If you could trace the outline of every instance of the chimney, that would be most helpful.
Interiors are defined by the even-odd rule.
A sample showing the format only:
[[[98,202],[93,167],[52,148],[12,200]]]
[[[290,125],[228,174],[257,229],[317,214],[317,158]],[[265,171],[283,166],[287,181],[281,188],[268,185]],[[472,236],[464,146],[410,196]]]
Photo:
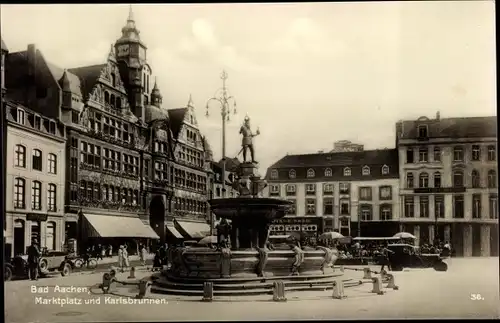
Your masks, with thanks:
[[[438,110],[436,114],[436,118],[439,122],[440,118],[440,113]]]
[[[27,55],[28,71],[27,88],[28,96],[27,94],[28,100],[27,104],[29,108],[34,109],[34,105],[36,104],[36,66],[37,68],[36,59],[36,48],[35,44],[29,44],[27,48]]]

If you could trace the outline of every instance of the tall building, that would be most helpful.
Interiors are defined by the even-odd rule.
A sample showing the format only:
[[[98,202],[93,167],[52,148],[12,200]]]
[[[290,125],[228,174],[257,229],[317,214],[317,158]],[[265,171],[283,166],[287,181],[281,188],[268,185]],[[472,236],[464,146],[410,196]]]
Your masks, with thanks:
[[[162,242],[171,239],[193,238],[207,231],[206,210],[207,175],[204,160],[204,148],[196,121],[195,113],[191,100],[186,108],[168,109],[162,105],[162,97],[157,82],[152,80],[152,69],[147,60],[147,48],[141,39],[131,10],[119,37],[101,64],[67,69],[62,69],[47,61],[34,45],[29,45],[27,51],[12,53],[7,64],[7,85],[12,88],[13,99],[23,103],[32,110],[63,122],[67,129],[66,208],[66,238],[77,238],[83,245],[94,242],[96,238],[160,238]]]
[[[438,113],[435,118],[420,117],[419,119],[401,121],[396,124],[397,144],[399,153],[401,208],[401,230],[413,232],[421,243],[433,242],[435,238],[451,242],[458,256],[481,256],[498,255],[498,206],[497,151],[497,117],[441,118]]]
[[[62,250],[65,240],[65,216],[64,212],[65,170],[65,126],[55,119],[51,119],[33,111],[14,101],[9,101],[9,93],[7,92],[6,104],[7,124],[7,148],[6,209],[6,221],[5,232],[7,257],[26,253],[26,248],[30,243],[32,238],[37,238],[41,247],[45,247],[51,250]]]
[[[396,149],[296,155],[287,155],[267,169],[266,179],[269,184],[265,191],[266,196],[285,199],[292,201],[293,206],[285,217],[272,225],[271,230],[272,234],[286,234],[292,232],[303,232],[314,236],[325,231],[335,230],[345,235],[382,236],[393,235],[398,228],[399,215],[398,198],[399,185],[398,172],[398,154]]]

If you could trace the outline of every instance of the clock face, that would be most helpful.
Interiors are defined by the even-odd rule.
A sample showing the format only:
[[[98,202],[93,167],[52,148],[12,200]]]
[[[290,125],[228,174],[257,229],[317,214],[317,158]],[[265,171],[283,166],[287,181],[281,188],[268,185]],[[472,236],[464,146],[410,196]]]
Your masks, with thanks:
[[[118,48],[118,56],[128,55],[129,53],[129,45],[120,45]]]

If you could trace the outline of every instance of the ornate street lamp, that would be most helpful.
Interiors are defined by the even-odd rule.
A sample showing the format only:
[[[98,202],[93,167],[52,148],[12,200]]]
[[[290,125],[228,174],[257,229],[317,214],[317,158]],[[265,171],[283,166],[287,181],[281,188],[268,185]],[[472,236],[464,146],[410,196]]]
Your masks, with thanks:
[[[228,75],[224,70],[220,77],[222,80],[223,84],[222,88],[218,89],[215,93],[213,97],[208,100],[206,106],[206,116],[209,117],[209,107],[210,102],[214,101],[218,103],[220,107],[222,122],[222,163],[223,161],[222,170],[222,197],[226,197],[225,181],[226,165],[226,122],[230,121],[231,110],[230,105],[232,102],[233,109],[232,113],[236,115],[236,102],[233,96],[229,95],[228,89],[226,87],[226,82]]]

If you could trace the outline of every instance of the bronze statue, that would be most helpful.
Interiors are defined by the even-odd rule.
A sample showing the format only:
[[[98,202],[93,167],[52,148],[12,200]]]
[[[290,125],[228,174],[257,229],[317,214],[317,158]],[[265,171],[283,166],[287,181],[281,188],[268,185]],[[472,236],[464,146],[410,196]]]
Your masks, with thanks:
[[[261,133],[260,132],[257,128],[256,134],[252,133],[250,126],[250,118],[247,116],[245,119],[244,123],[240,129],[240,134],[242,134],[243,135],[242,140],[243,162],[246,162],[247,150],[250,150],[251,157],[251,161],[254,163],[255,162],[254,153],[253,141],[253,137],[257,136]]]

